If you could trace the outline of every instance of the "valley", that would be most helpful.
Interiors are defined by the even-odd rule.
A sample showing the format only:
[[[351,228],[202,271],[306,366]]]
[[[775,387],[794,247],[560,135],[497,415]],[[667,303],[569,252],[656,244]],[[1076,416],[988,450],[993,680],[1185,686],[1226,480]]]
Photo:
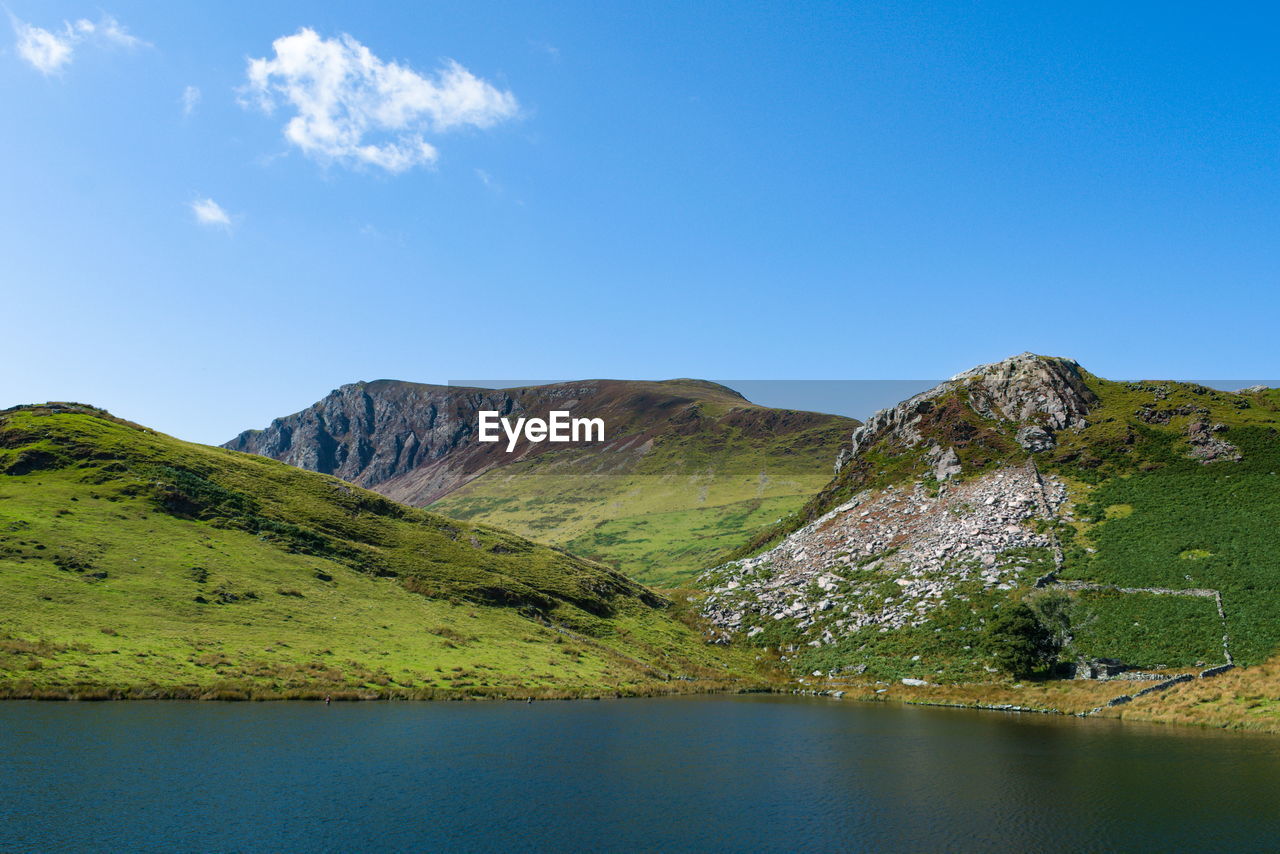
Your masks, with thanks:
[[[456,519],[495,525],[605,563],[646,584],[675,587],[798,509],[829,479],[833,457],[859,422],[838,416],[756,406],[731,389],[707,381],[682,379],[657,382],[594,380],[504,389],[435,386],[385,380],[343,386],[307,410],[277,420],[263,431],[246,431],[226,446],[343,478],[403,503],[426,507]],[[521,418],[545,422],[558,410],[567,421],[599,421],[603,427],[561,444],[504,437],[501,442],[480,441],[482,412],[497,413],[514,424]]]
[[[840,697],[1209,723],[1280,732],[1276,652],[1280,645],[1280,390],[1258,387],[1230,393],[1188,383],[1104,381],[1070,360],[1025,354],[973,369],[866,420],[756,407],[724,387],[692,380],[645,383],[600,380],[499,391],[380,382],[343,387],[314,407],[228,443],[253,455],[183,443],[77,404],[20,408],[0,415],[0,559],[6,591],[23,604],[0,617],[0,690],[10,695],[175,696],[545,697],[731,690],[780,690]],[[529,419],[557,411],[605,415],[604,441],[481,443],[472,434],[480,410]],[[1257,702],[1232,701],[1218,686],[1244,684]],[[396,503],[396,497],[427,503],[427,511]]]

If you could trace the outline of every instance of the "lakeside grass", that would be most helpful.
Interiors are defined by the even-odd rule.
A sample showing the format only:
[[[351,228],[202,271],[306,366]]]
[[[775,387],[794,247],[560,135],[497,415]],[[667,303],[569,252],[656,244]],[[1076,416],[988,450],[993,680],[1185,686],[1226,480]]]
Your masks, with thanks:
[[[1143,698],[1108,712],[1124,720],[1179,724],[1280,734],[1280,655],[1255,666],[1235,669],[1207,680],[1198,680],[1175,686],[1160,694]]]

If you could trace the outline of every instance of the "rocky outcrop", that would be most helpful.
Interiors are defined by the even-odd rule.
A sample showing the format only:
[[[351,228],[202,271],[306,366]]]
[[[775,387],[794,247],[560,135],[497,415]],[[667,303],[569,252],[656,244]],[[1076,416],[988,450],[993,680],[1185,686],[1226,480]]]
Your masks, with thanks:
[[[274,420],[267,429],[246,431],[225,445],[231,449],[271,457],[301,468],[326,473],[369,488],[376,488],[396,499],[422,505],[477,475],[498,461],[493,445],[473,443],[478,410],[491,408],[505,415],[524,413],[525,405],[518,395],[505,391],[379,381],[344,385],[304,411]],[[385,484],[415,472],[419,475],[407,489],[387,489]],[[461,456],[456,453],[466,445],[468,451]]]
[[[1065,429],[1078,430],[1086,426],[1088,412],[1099,403],[1098,398],[1085,382],[1078,364],[1071,360],[1024,353],[1005,360],[966,371],[927,391],[874,415],[852,434],[850,452],[837,461],[837,471],[862,451],[889,437],[901,448],[914,447],[926,440],[921,428],[926,417],[933,413],[940,399],[954,392],[960,394],[965,406],[982,418],[1020,426],[1015,440],[1027,450],[1037,452],[1055,447],[1054,433]]]
[[[968,389],[975,410],[986,417],[1015,422],[1032,422],[1049,431],[1084,428],[1089,410],[1098,403],[1098,399],[1085,383],[1078,364],[1072,360],[1038,356],[1028,352],[1000,362],[979,367],[960,374],[951,381]]]
[[[1227,430],[1226,425],[1219,423],[1212,424],[1205,420],[1199,419],[1191,422],[1186,429],[1187,440],[1191,447],[1191,456],[1206,463],[1228,460],[1238,462],[1244,458],[1237,447],[1219,436]]]
[[[959,457],[953,446],[938,454],[938,459],[933,470],[936,481],[943,482],[962,473],[963,468]]]

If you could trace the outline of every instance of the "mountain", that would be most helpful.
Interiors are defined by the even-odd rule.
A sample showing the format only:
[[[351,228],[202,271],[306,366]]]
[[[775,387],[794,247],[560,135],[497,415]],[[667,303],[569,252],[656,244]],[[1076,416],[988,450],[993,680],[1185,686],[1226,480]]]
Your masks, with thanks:
[[[0,687],[0,696],[286,697],[291,696],[568,696],[647,693],[760,684],[747,653],[706,645],[693,613],[606,567],[483,525],[460,522],[403,505],[337,479],[256,456],[183,442],[80,404],[47,404],[0,411]]]
[[[1115,382],[1096,377],[1071,360],[1024,354],[961,374],[866,421],[839,454],[837,474],[796,516],[760,534],[729,562],[702,575],[704,615],[728,635],[777,650],[797,673],[856,674],[865,681],[958,684],[993,680],[995,637],[1019,614],[1031,613],[1053,639],[1047,663],[1088,675],[1095,668],[1173,674],[1225,664],[1256,665],[1275,655],[1280,639],[1280,390],[1257,387],[1233,393],[1172,381]]]
[[[244,432],[225,446],[342,478],[409,505],[427,506],[454,519],[489,523],[603,562],[645,582],[676,584],[722,559],[757,533],[800,508],[830,477],[832,458],[859,422],[844,417],[756,406],[731,389],[707,381],[684,379],[658,382],[594,380],[495,390],[383,380],[345,385],[302,412],[275,420],[267,429]],[[546,418],[553,409],[603,420],[605,440],[562,443],[520,441],[510,453],[505,442],[477,442],[478,412],[495,411],[508,418]]]

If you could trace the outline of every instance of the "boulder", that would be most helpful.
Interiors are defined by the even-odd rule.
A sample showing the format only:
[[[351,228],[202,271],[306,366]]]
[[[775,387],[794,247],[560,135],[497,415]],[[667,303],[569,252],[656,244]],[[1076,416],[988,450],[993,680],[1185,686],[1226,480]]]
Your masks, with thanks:
[[[950,447],[940,457],[934,469],[935,478],[941,482],[958,475],[963,471],[960,459],[954,447]]]
[[[1034,424],[1021,427],[1017,432],[1015,438],[1018,444],[1028,451],[1034,453],[1050,450],[1056,447],[1056,441],[1051,433],[1042,427]]]

